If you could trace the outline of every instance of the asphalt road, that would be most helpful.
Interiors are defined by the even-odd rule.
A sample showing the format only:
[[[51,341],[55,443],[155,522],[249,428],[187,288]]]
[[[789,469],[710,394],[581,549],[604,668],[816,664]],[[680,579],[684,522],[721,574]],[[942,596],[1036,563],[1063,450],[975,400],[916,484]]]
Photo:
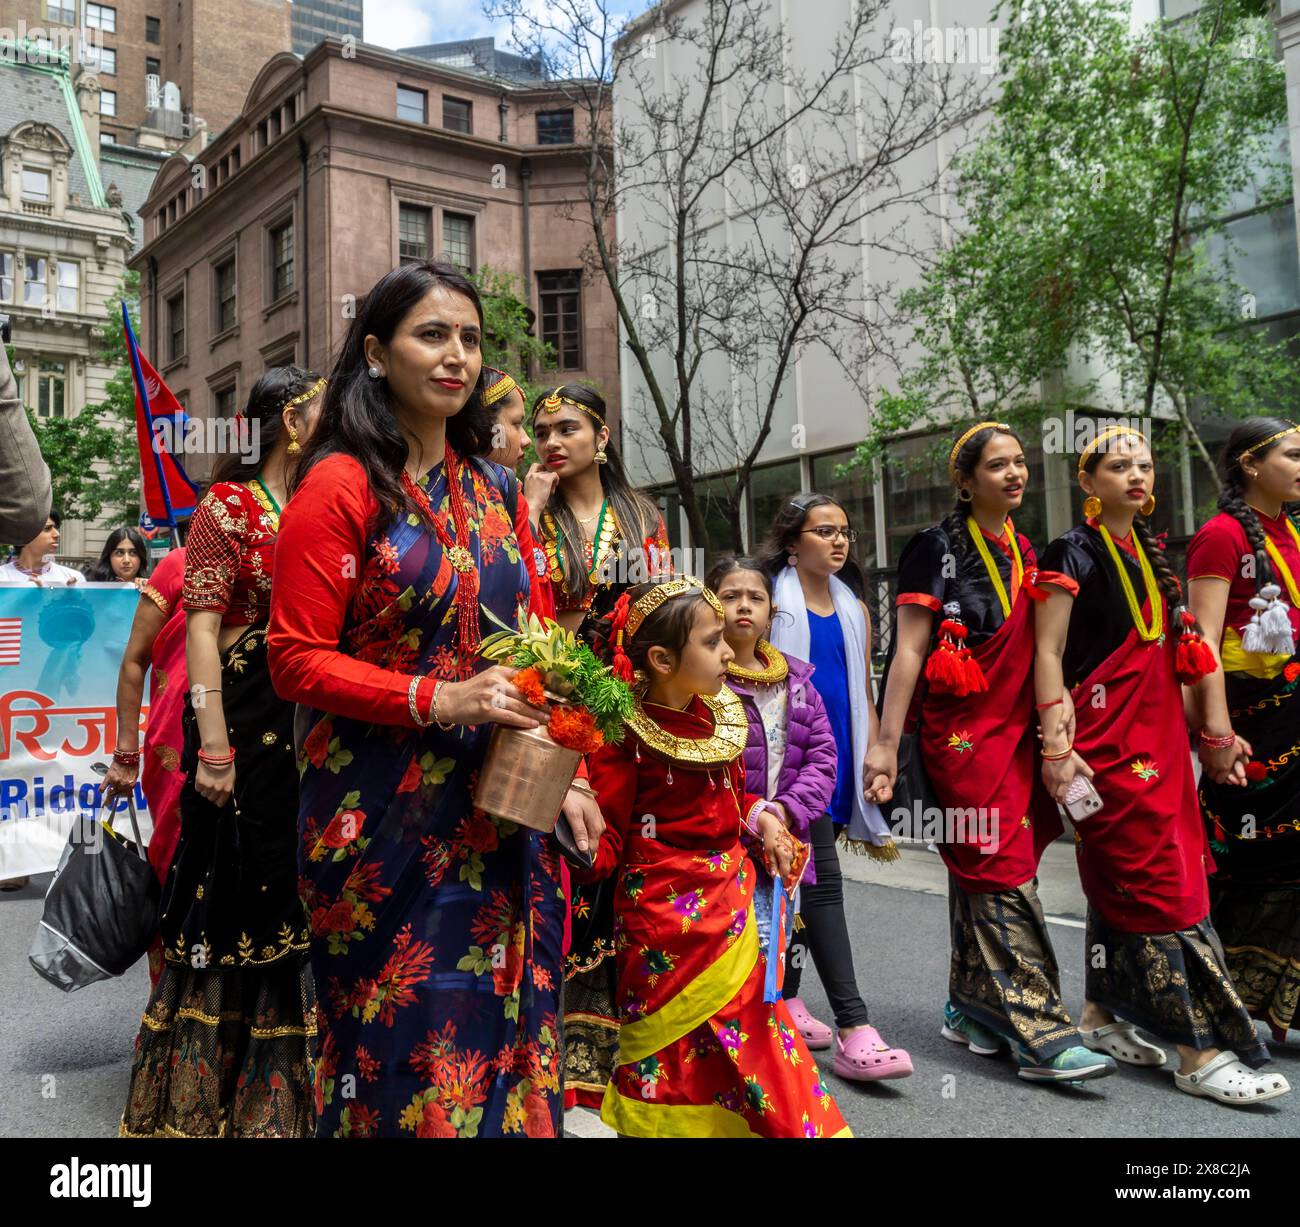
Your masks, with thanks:
[[[942,877],[926,854],[909,850],[905,872],[891,872],[852,864],[845,892],[851,932],[855,934],[859,981],[875,1022],[888,1041],[909,1049],[917,1071],[911,1078],[863,1087],[828,1075],[838,1101],[856,1136],[953,1137],[1171,1137],[1240,1139],[1300,1134],[1300,1044],[1276,1052],[1276,1066],[1299,1089],[1274,1103],[1238,1110],[1177,1092],[1170,1067],[1145,1072],[1126,1067],[1114,1076],[1076,1088],[1030,1085],[1019,1080],[1009,1059],[976,1058],[939,1034],[946,985],[948,950],[946,903],[937,889]],[[114,1137],[125,1093],[131,1046],[149,987],[143,960],[124,977],[66,996],[40,979],[27,965],[27,949],[40,913],[46,875],[21,892],[0,897],[0,1137]],[[1043,894],[1047,913],[1063,918],[1052,924],[1067,1005],[1079,1009],[1083,985],[1083,936],[1066,876],[1069,849],[1061,849],[1054,867],[1063,885]],[[826,1022],[831,1018],[814,969],[804,972],[804,999]],[[602,1131],[597,1120],[572,1113],[574,1132],[590,1135]],[[1189,1159],[1226,1158],[1212,1147],[1189,1151]]]

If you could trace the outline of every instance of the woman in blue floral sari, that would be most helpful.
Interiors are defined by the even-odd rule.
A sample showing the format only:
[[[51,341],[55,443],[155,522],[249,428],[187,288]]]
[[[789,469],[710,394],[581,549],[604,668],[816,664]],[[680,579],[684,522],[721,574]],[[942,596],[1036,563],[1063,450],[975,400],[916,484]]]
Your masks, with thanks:
[[[272,678],[279,694],[300,704],[299,888],[309,918],[311,963],[321,1005],[315,1079],[318,1136],[554,1136],[560,1132],[561,1058],[557,1017],[564,911],[557,846],[551,838],[478,811],[470,800],[493,722],[527,728],[545,718],[508,683],[512,670],[486,666],[477,651],[489,614],[508,625],[537,604],[545,572],[513,474],[474,456],[488,447],[491,421],[480,398],[482,311],[474,287],[448,265],[420,264],[398,268],[379,281],[361,305],[335,366],[319,422],[282,521],[269,643]],[[594,846],[602,821],[589,796],[571,789],[564,806],[579,847]]]

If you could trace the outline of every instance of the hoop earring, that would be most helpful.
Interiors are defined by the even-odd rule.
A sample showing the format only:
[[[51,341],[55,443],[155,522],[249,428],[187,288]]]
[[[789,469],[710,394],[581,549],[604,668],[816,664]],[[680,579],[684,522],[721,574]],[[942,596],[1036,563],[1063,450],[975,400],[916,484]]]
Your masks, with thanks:
[[[958,489],[957,497],[960,502],[967,503],[973,502],[973,493],[968,489],[963,487]]]
[[[378,380],[381,376],[380,369],[374,365],[368,367],[368,375],[373,380]]]
[[[787,561],[787,567],[793,568],[797,566],[797,556],[793,554],[789,554]]]
[[[1153,492],[1139,508],[1140,512],[1145,516],[1150,517],[1154,512],[1156,505],[1156,498]]]
[[[1102,508],[1101,500],[1096,495],[1091,495],[1084,500],[1083,507],[1083,513],[1086,518],[1095,518],[1100,515]]]
[[[290,423],[287,427],[290,437],[290,441],[286,450],[288,454],[295,454],[301,452],[301,446],[298,440],[298,435],[296,430]]]

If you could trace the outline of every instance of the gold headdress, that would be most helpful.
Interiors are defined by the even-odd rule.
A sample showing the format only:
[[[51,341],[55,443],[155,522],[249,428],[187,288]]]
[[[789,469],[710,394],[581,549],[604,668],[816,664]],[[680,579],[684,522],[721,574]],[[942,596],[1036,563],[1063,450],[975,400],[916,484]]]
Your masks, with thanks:
[[[499,377],[496,381],[486,388],[482,395],[483,405],[490,407],[520,387],[512,376],[505,372],[493,367],[485,367],[484,370]]]
[[[1300,425],[1291,425],[1286,429],[1271,436],[1240,453],[1236,460],[1239,464],[1252,454],[1281,438],[1300,430]]]
[[[327,380],[323,375],[304,392],[286,402],[282,407],[280,412],[304,403],[317,395],[326,385]]]
[[[951,450],[948,465],[950,479],[955,483],[957,476],[955,464],[956,458],[963,446],[976,434],[982,430],[989,428],[994,428],[1011,433],[1011,427],[1005,423],[994,421],[981,421],[972,426],[961,435]]]
[[[591,407],[582,403],[577,400],[560,394],[560,387],[551,390],[546,397],[539,402],[536,412],[556,413],[563,405],[568,405],[586,414],[594,420],[598,426],[604,426],[605,422],[600,413]]]
[[[632,682],[633,669],[624,649],[625,640],[629,642],[643,624],[648,616],[668,601],[676,597],[689,594],[703,597],[720,617],[725,619],[725,612],[718,597],[697,578],[688,576],[673,579],[656,585],[633,603],[627,593],[621,595],[609,617],[613,641],[612,672],[624,681]]]
[[[1078,473],[1084,472],[1086,462],[1091,455],[1099,449],[1100,445],[1108,439],[1127,435],[1139,439],[1150,448],[1150,442],[1143,433],[1135,428],[1127,425],[1116,425],[1107,428],[1098,434],[1080,453],[1078,464]]]

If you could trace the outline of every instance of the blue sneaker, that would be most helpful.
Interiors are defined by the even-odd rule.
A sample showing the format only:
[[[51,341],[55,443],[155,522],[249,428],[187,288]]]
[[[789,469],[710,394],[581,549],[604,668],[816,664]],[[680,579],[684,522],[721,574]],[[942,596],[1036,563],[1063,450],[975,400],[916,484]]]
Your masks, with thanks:
[[[1005,1047],[1007,1043],[990,1029],[975,1021],[954,1007],[950,1001],[944,1005],[944,1024],[940,1032],[945,1039],[967,1046],[974,1053],[984,1056],[998,1055]]]
[[[1095,1052],[1083,1046],[1074,1046],[1059,1053],[1045,1062],[1037,1062],[1023,1049],[1017,1049],[1018,1076],[1028,1081],[1043,1082],[1077,1082],[1106,1076],[1115,1072],[1117,1068],[1116,1062],[1107,1054]]]

